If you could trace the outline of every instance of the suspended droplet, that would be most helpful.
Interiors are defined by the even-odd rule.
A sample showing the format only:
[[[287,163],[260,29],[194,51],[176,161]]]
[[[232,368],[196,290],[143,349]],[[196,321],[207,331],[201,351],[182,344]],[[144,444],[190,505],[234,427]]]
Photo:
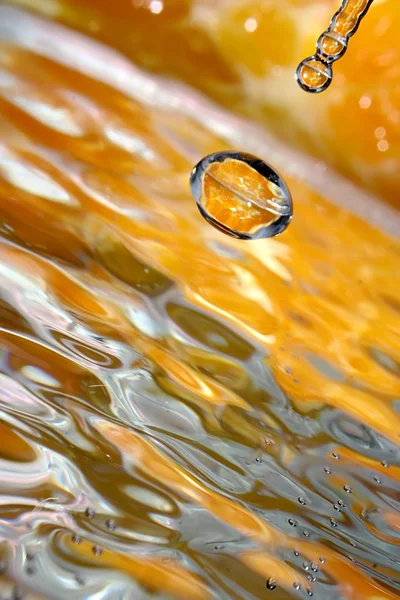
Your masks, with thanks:
[[[290,518],[289,520],[288,518],[288,523],[293,527],[297,526],[297,521],[294,519]]]
[[[266,582],[266,588],[269,590],[274,590],[276,587],[276,580],[271,577]]]
[[[332,80],[332,67],[327,63],[319,59],[317,55],[314,55],[303,60],[299,65],[296,72],[296,79],[300,87],[305,91],[312,93],[318,93],[322,92],[328,88]]]
[[[94,518],[95,514],[95,513],[94,509],[90,508],[87,508],[85,511],[85,513],[86,517],[90,519]]]
[[[306,500],[302,497],[298,497],[298,502],[303,505],[307,505],[307,504]]]
[[[346,491],[348,493],[352,493],[352,488],[350,486],[346,485],[343,486],[344,491]]]
[[[273,237],[284,231],[290,223],[293,213],[293,207],[290,193],[284,181],[268,164],[252,155],[239,152],[218,152],[202,159],[192,170],[190,181],[191,190],[201,214],[211,224],[222,232],[239,239],[248,240]]]

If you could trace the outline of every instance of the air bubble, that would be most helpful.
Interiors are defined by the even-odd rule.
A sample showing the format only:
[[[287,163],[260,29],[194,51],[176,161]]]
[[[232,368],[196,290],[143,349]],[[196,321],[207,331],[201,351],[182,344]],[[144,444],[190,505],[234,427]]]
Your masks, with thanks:
[[[297,522],[295,519],[290,518],[289,520],[288,518],[288,522],[292,527],[296,527],[298,523]]]
[[[269,590],[274,590],[276,587],[276,580],[272,578],[269,578],[266,582],[266,588]]]
[[[317,581],[317,577],[314,576],[310,574],[308,576],[307,574],[307,579],[312,583],[316,582]]]
[[[90,508],[87,508],[85,511],[85,513],[86,517],[90,519],[94,518],[96,513],[95,513],[94,509]]]
[[[98,545],[94,545],[92,548],[93,553],[97,556],[99,556],[103,553],[103,549],[99,546]]]
[[[348,493],[352,493],[352,488],[350,486],[346,485],[343,486],[344,491],[346,491]]]
[[[302,497],[298,497],[298,502],[302,505],[307,505],[307,504],[306,500]]]
[[[273,237],[284,231],[290,223],[293,213],[293,207],[290,193],[284,181],[268,164],[250,154],[230,151],[214,153],[203,158],[192,170],[190,181],[191,190],[201,214],[214,227],[226,234],[239,239],[248,240]]]

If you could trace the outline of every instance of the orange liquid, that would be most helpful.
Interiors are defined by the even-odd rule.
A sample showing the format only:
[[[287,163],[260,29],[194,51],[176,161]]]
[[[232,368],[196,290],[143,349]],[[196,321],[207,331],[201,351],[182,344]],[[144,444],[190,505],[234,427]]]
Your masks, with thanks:
[[[170,2],[159,15],[133,3],[82,1],[53,15],[73,26],[69,30],[26,11],[0,7],[0,56],[0,357],[0,501],[0,590],[10,595],[15,586],[29,598],[117,597],[121,590],[135,598],[170,597],[179,599],[297,597],[294,584],[322,599],[393,600],[399,596],[399,515],[396,511],[400,478],[398,446],[400,430],[399,401],[399,242],[373,224],[378,220],[393,231],[397,217],[383,205],[370,204],[368,196],[343,184],[339,191],[337,176],[329,170],[318,180],[318,166],[280,144],[270,145],[269,133],[208,104],[192,93],[137,70],[107,46],[98,46],[72,28],[89,30],[111,46],[134,45],[135,54],[159,69],[194,78],[201,46],[215,94],[238,82],[232,65],[226,65],[201,28],[190,38],[187,4]],[[240,133],[244,151],[255,152],[281,170],[293,197],[296,215],[286,232],[276,239],[242,242],[224,236],[203,221],[189,192],[191,167],[205,154],[235,147]],[[352,164],[358,139],[343,154]],[[274,591],[265,590],[269,577],[277,583]],[[258,111],[250,93],[245,102]],[[134,37],[139,22],[145,29]],[[339,114],[333,122],[344,128]]]

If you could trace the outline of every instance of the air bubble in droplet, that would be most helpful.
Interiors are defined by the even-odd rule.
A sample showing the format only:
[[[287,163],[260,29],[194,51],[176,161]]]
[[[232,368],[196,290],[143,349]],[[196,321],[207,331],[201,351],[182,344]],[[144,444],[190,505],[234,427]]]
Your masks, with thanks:
[[[106,526],[109,531],[114,531],[116,528],[116,523],[114,519],[110,519],[106,521]]]
[[[348,493],[352,493],[352,488],[350,486],[346,485],[343,486],[344,491]]]
[[[276,580],[271,577],[266,581],[266,588],[269,590],[274,590],[276,587]]]
[[[332,80],[332,69],[331,65],[321,60],[316,54],[303,60],[299,65],[296,71],[296,79],[300,87],[305,91],[312,93],[318,93],[322,92],[328,88]]]
[[[99,546],[98,545],[94,545],[92,548],[93,553],[97,556],[99,556],[103,553],[103,549]]]
[[[297,522],[295,519],[290,518],[289,520],[288,518],[288,522],[292,527],[296,527],[298,523]]]
[[[95,510],[91,508],[87,508],[85,511],[85,514],[87,518],[91,519],[95,517]]]
[[[330,474],[332,473],[331,469],[328,467],[324,467],[324,469],[325,473]]]
[[[374,481],[378,484],[381,484],[382,483],[382,479],[380,477],[376,476],[373,477]]]
[[[298,591],[302,588],[301,587],[300,583],[296,582],[295,583],[294,581],[293,586],[296,591]]]
[[[192,170],[190,181],[191,190],[201,214],[210,224],[226,234],[239,239],[247,240],[272,237],[284,231],[291,221],[293,210],[291,195],[284,181],[268,164],[249,153],[232,152],[220,152],[204,157]]]
[[[331,526],[333,527],[337,527],[338,523],[337,522],[334,518],[331,518],[330,521]]]
[[[298,497],[298,502],[302,505],[307,505],[307,504],[306,500],[302,497],[300,497],[302,496]]]

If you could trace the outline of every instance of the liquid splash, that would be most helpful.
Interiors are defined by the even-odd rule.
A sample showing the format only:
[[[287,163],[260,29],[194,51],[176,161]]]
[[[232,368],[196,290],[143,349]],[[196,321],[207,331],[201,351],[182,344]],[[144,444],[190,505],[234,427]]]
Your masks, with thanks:
[[[376,216],[393,224],[385,207],[368,204],[363,219],[346,209],[356,207],[353,188],[336,188],[338,177],[327,174],[321,195],[308,184],[308,161],[289,152],[279,155],[260,132],[184,90],[145,75],[109,49],[46,20],[4,6],[0,8],[0,437],[0,581],[2,594],[31,600],[104,598],[253,599],[269,594],[274,598],[373,599],[395,600],[399,593],[398,529],[399,457],[399,293],[393,274],[399,268],[399,243],[367,222]],[[244,243],[222,235],[200,219],[190,193],[186,174],[199,157],[237,145],[277,163],[296,201],[296,218],[283,238]],[[343,207],[328,202],[328,194],[338,198]]]
[[[332,18],[329,28],[319,37],[316,46],[316,53],[312,56],[303,60],[299,65],[296,71],[296,79],[300,87],[305,91],[312,93],[319,93],[325,91],[331,83],[333,74],[332,71],[332,64],[343,56],[347,49],[349,40],[356,32],[362,19],[366,14],[373,1],[374,0],[342,0],[341,6]]]

